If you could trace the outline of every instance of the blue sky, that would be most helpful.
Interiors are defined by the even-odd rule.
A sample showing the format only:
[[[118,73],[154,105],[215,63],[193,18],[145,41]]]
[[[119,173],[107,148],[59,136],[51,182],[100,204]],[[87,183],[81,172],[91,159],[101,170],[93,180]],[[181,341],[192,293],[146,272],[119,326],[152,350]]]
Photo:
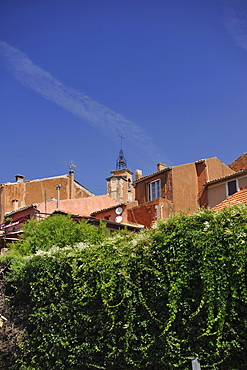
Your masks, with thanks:
[[[106,178],[115,167],[121,144],[120,134],[124,136],[123,149],[130,170],[141,169],[145,175],[155,172],[157,162],[163,162],[170,166],[191,162],[204,158],[216,156],[228,165],[246,150],[247,112],[247,0],[241,0],[40,0],[1,0],[0,5],[0,94],[1,160],[0,183],[12,181],[17,173],[24,175],[26,180],[60,175],[68,172],[68,162],[74,161],[76,180],[96,194],[106,193]]]

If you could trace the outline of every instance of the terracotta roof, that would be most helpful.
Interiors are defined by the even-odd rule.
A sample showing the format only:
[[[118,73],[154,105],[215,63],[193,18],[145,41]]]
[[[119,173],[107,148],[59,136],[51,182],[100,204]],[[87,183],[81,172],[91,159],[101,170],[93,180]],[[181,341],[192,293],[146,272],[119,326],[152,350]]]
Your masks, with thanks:
[[[139,229],[144,229],[144,225],[127,221],[123,223],[120,223],[113,221],[102,219],[96,218],[92,216],[86,216],[74,215],[74,214],[71,216],[76,218],[76,217],[90,221],[103,222],[109,225],[114,225],[123,228],[126,226],[132,229],[141,230]],[[56,210],[51,214],[63,214],[65,215],[69,213],[62,211]]]
[[[76,199],[60,200],[60,210],[69,213],[77,215],[86,216],[90,216],[92,212],[96,212],[101,210],[107,208],[118,205],[118,203],[107,194],[102,195],[94,196],[83,198]],[[57,210],[57,201],[51,201],[49,202],[37,204],[37,207],[40,212],[44,212],[51,213]]]
[[[98,213],[106,211],[119,207],[126,206],[126,203],[118,203],[114,205],[107,208],[102,209],[97,211],[92,212],[91,214],[92,216]]]
[[[242,189],[226,199],[211,209],[217,211],[222,209],[228,206],[232,205],[243,204],[247,204],[247,189]]]
[[[238,158],[228,165],[230,168],[237,172],[242,171],[240,170],[246,169],[247,156],[247,152],[244,152],[243,154],[238,157]]]
[[[53,179],[66,178],[70,176],[66,174],[65,175],[55,176],[43,178],[38,179],[24,180],[20,183],[22,183],[37,182],[47,180]],[[6,182],[2,184],[0,185],[9,185],[18,184],[18,182]]]
[[[241,177],[239,176],[244,175],[247,173],[247,170],[241,170],[243,171],[236,172],[229,175],[227,175],[223,177],[212,180],[207,182],[205,185],[213,184],[214,183],[224,181],[229,179]]]
[[[17,213],[24,210],[31,208],[36,208],[36,204],[32,204],[24,207],[21,207],[16,210],[7,212],[6,214],[5,212],[5,217],[8,216],[13,215],[11,214]]]
[[[91,213],[96,212],[113,207],[120,205],[116,201],[107,194],[102,194],[104,195],[92,196],[83,198],[73,199],[60,200],[60,210],[67,213],[76,214],[84,216],[90,216]],[[35,208],[42,213],[51,213],[58,209],[57,208],[58,203],[56,199],[52,201],[50,201],[39,203],[34,204],[24,207],[18,208],[17,210],[8,212],[4,216],[8,216],[19,212],[29,208]]]

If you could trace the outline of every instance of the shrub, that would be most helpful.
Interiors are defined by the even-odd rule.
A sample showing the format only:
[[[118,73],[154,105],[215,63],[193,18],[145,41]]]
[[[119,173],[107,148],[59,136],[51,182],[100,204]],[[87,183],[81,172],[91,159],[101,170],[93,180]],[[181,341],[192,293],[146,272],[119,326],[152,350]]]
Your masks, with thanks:
[[[117,234],[89,247],[84,244],[71,247],[54,248],[27,259],[25,266],[19,268],[15,276],[17,292],[17,298],[31,308],[22,355],[19,359],[18,366],[27,366],[30,370],[49,369],[57,370],[98,369],[128,369],[191,370],[191,358],[200,357],[202,368],[213,370],[237,370],[247,367],[246,352],[247,335],[246,331],[247,317],[246,257],[247,211],[246,206],[234,206],[219,212],[201,210],[190,216],[182,214],[173,216],[168,220],[157,223],[156,228],[136,234]]]

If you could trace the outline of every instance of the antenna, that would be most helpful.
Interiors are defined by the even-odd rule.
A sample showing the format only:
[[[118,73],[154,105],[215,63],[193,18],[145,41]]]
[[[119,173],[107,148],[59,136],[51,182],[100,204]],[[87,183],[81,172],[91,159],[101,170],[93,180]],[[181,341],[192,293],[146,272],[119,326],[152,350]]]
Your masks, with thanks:
[[[72,162],[74,161],[69,161],[71,162],[63,162],[65,165],[69,167],[70,171],[74,168],[72,167],[76,167],[76,165]]]
[[[127,162],[124,156],[124,153],[122,149],[122,140],[125,138],[121,135],[118,136],[121,138],[121,150],[120,148],[118,159],[117,157],[116,168],[117,170],[120,169],[126,168],[127,166]]]

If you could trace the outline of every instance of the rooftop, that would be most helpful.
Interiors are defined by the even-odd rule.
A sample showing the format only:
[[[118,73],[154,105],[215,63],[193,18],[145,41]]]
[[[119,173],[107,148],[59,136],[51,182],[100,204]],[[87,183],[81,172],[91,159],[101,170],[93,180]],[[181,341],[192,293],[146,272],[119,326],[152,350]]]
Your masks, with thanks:
[[[215,183],[224,181],[229,180],[234,178],[238,178],[242,175],[246,175],[247,174],[247,170],[241,170],[243,171],[236,172],[229,175],[227,175],[223,177],[212,180],[206,183],[205,185],[209,185]]]
[[[186,163],[178,165],[168,167],[168,166],[163,169],[159,171],[157,171],[151,174],[144,176],[139,179],[135,180],[135,183],[137,183],[149,178],[160,174],[172,169],[172,168],[182,166],[189,165],[187,164],[193,163],[198,164],[217,157],[210,157],[212,158],[207,158],[198,160],[194,162]]]
[[[242,189],[235,193],[231,196],[226,199],[211,209],[217,211],[222,209],[228,206],[232,205],[243,204],[247,204],[247,189]]]
[[[107,194],[102,195],[94,196],[90,197],[75,199],[60,200],[60,210],[68,213],[73,214],[84,216],[90,216],[92,212],[96,212],[119,204]],[[56,201],[49,201],[51,202],[41,203],[36,206],[40,212],[45,212],[50,213],[54,212],[57,208],[58,202]]]

